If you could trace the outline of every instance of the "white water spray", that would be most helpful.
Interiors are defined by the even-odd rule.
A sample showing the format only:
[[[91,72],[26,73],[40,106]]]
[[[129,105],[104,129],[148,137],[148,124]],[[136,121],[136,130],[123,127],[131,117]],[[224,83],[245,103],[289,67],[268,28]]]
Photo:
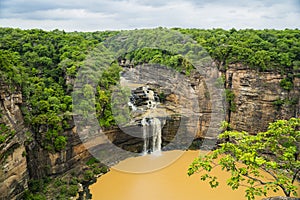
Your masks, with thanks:
[[[150,118],[152,119],[147,118],[143,118],[141,122],[143,135],[143,154],[161,152],[162,139],[161,122],[158,118]],[[147,121],[148,119],[148,123]]]
[[[132,96],[132,101],[128,102],[128,106],[130,107],[133,112],[140,111],[147,111],[146,115],[142,118],[141,123],[143,142],[143,154],[152,153],[156,153],[161,151],[162,139],[162,129],[161,131],[162,125],[160,119],[152,115],[152,114],[157,107],[159,103],[159,99],[158,97],[153,90],[149,89],[149,87],[148,86],[145,86],[135,89],[136,93]],[[144,104],[143,105],[140,101],[141,98],[146,103]],[[138,103],[137,104],[134,102],[140,102],[140,104]],[[145,105],[145,107],[141,106]]]

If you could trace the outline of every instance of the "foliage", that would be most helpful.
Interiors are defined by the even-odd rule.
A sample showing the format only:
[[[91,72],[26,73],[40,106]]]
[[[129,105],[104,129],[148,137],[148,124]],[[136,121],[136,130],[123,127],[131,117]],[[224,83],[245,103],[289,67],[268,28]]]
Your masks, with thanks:
[[[196,29],[185,29],[175,28],[182,33],[190,35],[191,37],[204,46],[221,69],[225,68],[236,63],[248,66],[259,71],[277,71],[287,75],[292,70],[295,75],[300,58],[300,41],[299,43],[300,33],[298,29],[293,30],[289,29],[281,30],[268,29],[262,30],[255,30],[251,29],[237,30],[233,29],[229,30],[217,29],[206,30]]]
[[[24,73],[23,71],[24,69],[22,65],[21,67],[20,56],[18,52],[12,52],[8,50],[4,50],[0,49],[0,67],[1,65],[0,72],[0,80],[5,82],[7,85],[11,87],[15,85],[15,86],[19,87],[23,84]]]
[[[280,86],[284,89],[288,91],[290,91],[291,90],[293,86],[293,82],[287,78],[285,78],[280,81]]]
[[[67,192],[68,196],[76,196],[76,195],[78,191],[78,186],[76,185],[70,185],[68,189],[67,188]]]
[[[87,181],[91,180],[94,176],[94,175],[93,171],[89,170],[86,170],[84,173],[84,179]]]
[[[231,173],[231,177],[227,180],[227,185],[234,190],[242,186],[246,187],[245,191],[247,199],[252,199],[256,196],[266,195],[269,190],[275,191],[282,190],[286,196],[297,195],[298,188],[293,184],[299,179],[300,169],[300,119],[292,118],[289,120],[279,120],[270,124],[267,131],[254,135],[250,135],[246,132],[226,131],[218,137],[228,142],[221,143],[219,148],[208,154],[195,159],[188,169],[188,175],[192,175],[196,173],[201,173],[201,180],[208,180],[211,187],[217,187],[219,184],[217,177],[210,174],[216,166],[220,166],[222,170],[226,171]],[[263,173],[268,174],[267,178]]]
[[[27,189],[24,193],[23,198],[25,200],[45,200],[48,199],[44,196],[46,195],[40,194],[34,194],[32,193],[28,190]]]
[[[66,145],[67,141],[66,142],[66,137],[62,136],[59,136],[55,138],[54,145],[55,149],[58,151],[62,150]]]
[[[15,134],[15,131],[11,131],[9,127],[3,123],[0,123],[0,144],[1,144],[5,142],[7,138],[9,138]]]
[[[90,166],[96,163],[99,163],[99,160],[93,157],[87,161],[86,165]]]
[[[110,127],[117,124],[116,123],[114,116],[113,118],[112,107],[112,96],[113,90],[114,88],[112,86],[116,85],[120,79],[120,73],[122,69],[118,64],[114,63],[112,63],[103,73],[101,79],[97,88],[96,99],[96,115],[99,121],[100,126],[105,127]]]
[[[234,101],[235,99],[235,94],[231,91],[233,90],[227,89],[225,89],[225,94],[226,100],[229,106],[229,110],[234,111],[232,112],[236,111],[236,105]]]
[[[46,186],[49,182],[50,180],[46,178],[44,179],[33,179],[29,180],[28,185],[29,188],[31,192],[35,193],[39,192],[43,192]]]
[[[221,124],[221,130],[223,131],[227,131],[231,130],[231,128],[230,123],[229,123],[226,121],[222,121]]]
[[[78,191],[78,182],[77,178],[71,177],[65,176],[67,177],[61,178],[58,177],[52,180],[42,179],[30,180],[29,183],[29,188],[30,190],[25,191],[24,196],[23,194],[23,199],[29,200],[33,199],[40,200],[49,199],[49,193],[52,194],[50,199],[68,199],[71,197],[77,196],[76,195]]]
[[[275,100],[272,104],[277,108],[278,111],[280,108],[281,108],[284,103],[284,100],[280,99]]]
[[[159,64],[175,69],[175,70],[186,74],[189,75],[194,68],[191,63],[187,61],[188,60],[181,55],[176,55],[172,53],[165,50],[149,48],[143,48],[127,53],[120,58],[118,59],[126,59],[130,61],[130,63],[134,64],[135,65],[147,63],[154,64]]]
[[[108,167],[105,166],[99,162],[100,161],[93,157],[92,158],[88,160],[86,164],[90,167],[90,170],[85,171],[84,175],[84,179],[87,180],[91,180],[96,174],[96,176],[102,173],[104,174],[108,172]]]

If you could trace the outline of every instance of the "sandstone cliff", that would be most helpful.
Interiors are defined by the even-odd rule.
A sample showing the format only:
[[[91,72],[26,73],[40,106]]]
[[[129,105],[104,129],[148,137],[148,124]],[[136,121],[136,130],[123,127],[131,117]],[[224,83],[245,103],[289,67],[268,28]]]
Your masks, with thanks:
[[[232,112],[227,112],[227,120],[230,120],[230,123],[233,129],[241,131],[243,130],[253,134],[261,131],[265,131],[269,123],[274,121],[277,119],[287,119],[293,117],[300,117],[300,78],[294,77],[293,81],[293,88],[289,91],[281,87],[280,82],[286,77],[276,72],[260,72],[238,65],[236,65],[231,67],[225,72],[227,88],[231,90],[234,94],[233,104],[235,104],[235,108]]]
[[[214,116],[220,111],[224,113],[224,117],[230,122],[233,129],[239,130],[243,130],[253,133],[265,130],[268,124],[276,119],[286,119],[292,117],[299,117],[300,107],[300,79],[296,77],[293,80],[293,88],[289,91],[281,87],[280,83],[284,76],[280,74],[268,72],[259,72],[239,65],[234,65],[224,72],[210,71],[209,73],[215,74],[216,80],[223,78],[225,87],[234,94],[231,100],[234,107],[229,109],[228,102],[221,99],[226,95],[217,90],[211,91],[213,94],[208,93],[209,86],[206,84],[205,77],[198,74],[192,74],[189,78],[189,82],[193,91],[197,97],[198,108],[193,111],[195,111],[196,121],[184,121],[185,117],[192,113],[184,112],[181,116],[177,115],[180,109],[186,110],[191,110],[190,97],[182,93],[175,93],[171,91],[179,91],[176,88],[171,90],[169,84],[162,87],[155,86],[154,82],[147,84],[156,89],[157,94],[163,93],[165,97],[165,102],[161,105],[163,109],[166,109],[170,117],[166,119],[166,122],[163,127],[162,144],[165,146],[174,139],[178,128],[182,122],[186,130],[197,130],[196,134],[196,138],[202,138],[207,137],[212,138],[217,136],[219,124],[214,124]],[[85,163],[91,156],[78,135],[78,131],[72,120],[69,123],[71,128],[64,133],[68,140],[67,147],[60,152],[49,152],[43,149],[40,144],[39,137],[31,132],[24,124],[21,110],[22,100],[22,93],[16,89],[13,93],[5,84],[0,85],[0,107],[3,114],[0,121],[16,132],[0,144],[0,183],[0,199],[18,199],[22,193],[28,186],[28,180],[33,179],[39,179],[46,176],[51,177],[59,177],[66,173],[76,172],[76,176],[86,169]],[[136,145],[141,149],[141,139],[134,138],[124,134],[120,128],[116,127],[105,132],[109,139],[116,145],[130,151],[136,151],[131,145]],[[153,75],[150,69],[147,73],[143,73],[143,78],[157,76],[157,73]],[[212,100],[216,98],[220,98],[221,105],[212,104]],[[90,147],[97,150],[97,144]],[[181,148],[176,145],[171,148]],[[227,108],[222,107],[227,104]]]
[[[57,177],[72,173],[78,176],[80,175],[88,168],[85,163],[92,157],[87,150],[82,144],[79,137],[76,133],[76,130],[73,125],[71,129],[66,131],[65,134],[68,138],[68,143],[66,149],[60,152],[49,152],[41,147],[40,144],[39,138],[29,130],[24,123],[24,121],[21,110],[21,107],[23,103],[22,94],[17,88],[12,88],[2,83],[0,86],[0,109],[2,114],[0,119],[0,123],[6,125],[11,133],[6,137],[4,142],[0,143],[0,199],[6,200],[9,199],[20,199],[25,190],[28,189],[28,184],[31,179],[40,179],[46,177]]]
[[[25,145],[24,144],[26,140],[26,129],[24,125],[23,119],[20,107],[22,103],[22,93],[15,88],[8,87],[7,85],[1,84],[0,87],[0,109],[2,113],[2,117],[0,119],[0,123],[6,125],[12,134],[5,133],[8,135],[0,145],[0,199],[11,199],[18,198],[23,191],[27,188],[28,176]]]

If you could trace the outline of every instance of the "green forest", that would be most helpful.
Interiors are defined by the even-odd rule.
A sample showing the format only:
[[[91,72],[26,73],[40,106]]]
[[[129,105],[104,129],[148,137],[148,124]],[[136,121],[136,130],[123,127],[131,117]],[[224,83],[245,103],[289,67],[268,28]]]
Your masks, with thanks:
[[[29,127],[32,133],[31,137],[37,138],[44,149],[50,152],[58,152],[64,149],[69,139],[64,135],[64,131],[70,128],[69,122],[72,118],[73,105],[72,100],[73,87],[77,72],[85,65],[90,52],[102,45],[108,40],[125,31],[70,32],[60,30],[46,31],[37,29],[25,30],[10,28],[0,28],[0,84],[9,86],[9,92],[21,91],[23,96],[22,112],[27,127]],[[291,90],[293,86],[293,79],[296,77],[300,78],[300,31],[296,29],[274,30],[270,29],[262,30],[245,29],[239,30],[209,29],[211,30],[173,28],[172,31],[177,31],[192,41],[187,44],[187,49],[179,49],[175,51],[150,48],[134,49],[134,46],[126,48],[132,51],[122,52],[123,58],[116,58],[114,62],[109,63],[110,67],[105,70],[97,82],[95,104],[97,117],[101,126],[108,128],[115,126],[116,122],[112,114],[110,101],[111,95],[110,87],[119,81],[122,68],[118,64],[118,59],[126,59],[135,65],[143,63],[158,63],[172,68],[186,75],[190,74],[193,66],[180,52],[186,55],[192,54],[197,51],[196,43],[201,45],[204,49],[198,52],[199,58],[205,59],[208,53],[220,71],[225,71],[229,68],[239,64],[260,72],[276,72],[282,74],[285,78],[280,82],[280,86],[287,91]],[[0,144],[5,142],[14,134],[3,122],[0,126]],[[85,88],[82,95],[88,95],[94,88]],[[154,34],[156,29],[142,30],[149,35]],[[46,125],[48,130],[41,133],[40,128]],[[228,101],[233,97],[229,90],[227,95]],[[88,109],[88,105],[83,105],[82,109]],[[176,43],[166,35],[166,39]],[[274,104],[282,104],[282,102],[274,102]],[[186,50],[195,52],[186,52]]]

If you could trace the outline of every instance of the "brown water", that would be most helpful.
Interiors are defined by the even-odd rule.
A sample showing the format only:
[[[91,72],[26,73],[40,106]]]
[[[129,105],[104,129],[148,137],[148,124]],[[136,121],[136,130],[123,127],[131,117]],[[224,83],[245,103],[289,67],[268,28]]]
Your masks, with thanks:
[[[214,169],[214,174],[219,177],[220,185],[219,187],[214,189],[210,188],[209,184],[200,180],[200,175],[198,174],[188,177],[187,174],[187,170],[190,163],[199,155],[199,151],[185,151],[175,162],[164,168],[148,173],[128,173],[123,171],[134,171],[138,169],[140,172],[142,167],[146,171],[153,169],[157,165],[159,169],[163,162],[168,163],[168,160],[172,162],[173,157],[178,155],[178,151],[169,151],[156,158],[150,155],[126,159],[118,164],[108,173],[100,177],[95,184],[91,185],[90,189],[93,196],[93,200],[197,200],[244,200],[245,198],[244,188],[233,191],[226,184],[226,180],[230,175],[218,168]],[[280,191],[273,196],[283,195]]]

